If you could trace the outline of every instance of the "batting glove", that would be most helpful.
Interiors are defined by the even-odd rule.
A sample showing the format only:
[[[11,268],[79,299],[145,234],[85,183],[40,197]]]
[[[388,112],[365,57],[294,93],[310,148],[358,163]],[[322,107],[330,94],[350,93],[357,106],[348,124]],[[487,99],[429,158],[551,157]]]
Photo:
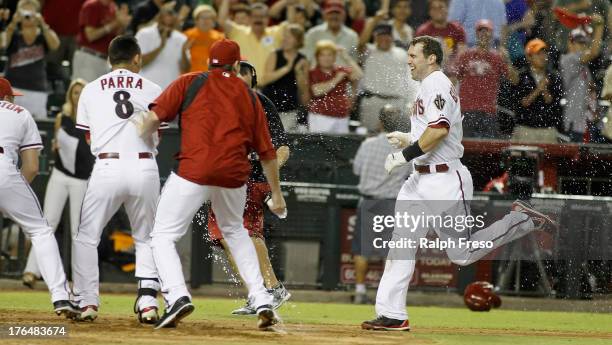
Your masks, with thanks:
[[[279,214],[272,211],[275,207],[275,206],[272,199],[272,193],[268,193],[265,198],[264,201],[268,207],[272,212],[274,214],[279,218],[281,219],[285,219],[287,216],[287,211],[286,207],[285,207],[283,212]]]
[[[385,162],[385,170],[390,174],[394,168],[398,167],[399,166],[405,165],[408,163],[402,153],[403,152],[396,152],[388,155]]]
[[[390,145],[396,149],[403,149],[409,146],[411,142],[412,138],[411,137],[411,133],[406,133],[398,131],[393,131],[395,132],[389,133],[386,136]]]

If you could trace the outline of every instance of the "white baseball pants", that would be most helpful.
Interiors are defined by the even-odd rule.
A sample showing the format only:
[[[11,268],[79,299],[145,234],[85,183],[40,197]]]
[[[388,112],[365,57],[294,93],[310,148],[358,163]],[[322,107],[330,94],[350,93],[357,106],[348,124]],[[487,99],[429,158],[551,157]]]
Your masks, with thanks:
[[[30,237],[34,254],[40,265],[40,272],[51,293],[52,302],[69,299],[69,293],[57,243],[52,230],[44,217],[37,198],[27,182],[13,163],[3,159],[0,153],[0,213],[2,213],[19,225],[26,235]]]
[[[397,197],[396,212],[407,212],[411,214],[424,214],[428,215],[445,213],[452,215],[464,215],[469,212],[469,203],[473,195],[473,186],[471,174],[467,168],[457,161],[453,164],[448,164],[451,168],[448,172],[424,174],[414,172],[404,184]],[[376,313],[386,317],[401,320],[409,319],[406,310],[406,300],[408,287],[414,273],[415,265],[415,258],[418,248],[389,249],[383,275],[378,288],[376,299]],[[468,265],[480,259],[495,249],[505,244],[523,236],[533,230],[533,223],[529,217],[522,213],[512,211],[500,220],[483,229],[476,232],[468,237],[472,241],[493,241],[493,248],[487,249],[472,250],[466,247],[460,247],[445,250],[451,261],[459,265]],[[405,228],[395,227],[392,240],[403,238],[413,239],[418,243],[419,239],[427,235],[428,229],[420,227],[413,232],[409,231]],[[441,241],[445,241],[449,238],[449,234],[442,230],[434,228]],[[454,207],[454,209],[434,209],[438,207],[444,208],[448,206]],[[455,231],[454,240],[459,239]],[[464,235],[468,236],[467,230]]]
[[[129,219],[135,244],[136,266],[136,278],[157,279],[157,274],[150,246],[150,232],[153,226],[154,215],[160,187],[158,168],[155,159],[138,159],[138,153],[131,153],[121,153],[119,159],[97,159],[92,172],[84,199],[81,212],[81,222],[74,238],[72,247],[73,289],[75,299],[81,308],[88,305],[99,305],[99,277],[97,248],[104,228],[123,203]],[[151,305],[156,307],[156,301],[151,297]]]
[[[253,299],[255,307],[272,303],[272,296],[265,289],[262,276],[260,272],[258,258],[253,244],[243,224],[243,215],[246,198],[246,185],[238,188],[226,188],[196,184],[172,173],[164,186],[157,209],[151,243],[163,293],[168,307],[171,307],[176,300],[183,296],[192,297],[188,291],[182,271],[180,259],[176,250],[175,244],[186,232],[194,216],[203,203],[210,200],[219,227],[232,253],[239,272],[248,289],[249,298]]]
[[[70,206],[70,220],[71,238],[74,238],[78,229],[80,216],[80,212],[87,186],[87,181],[69,176],[59,170],[54,168],[49,179],[46,189],[43,211],[44,215],[52,229],[55,232],[61,220],[65,203],[69,198]],[[37,261],[31,250],[28,257],[26,266],[23,272],[29,272],[40,278],[40,272]]]

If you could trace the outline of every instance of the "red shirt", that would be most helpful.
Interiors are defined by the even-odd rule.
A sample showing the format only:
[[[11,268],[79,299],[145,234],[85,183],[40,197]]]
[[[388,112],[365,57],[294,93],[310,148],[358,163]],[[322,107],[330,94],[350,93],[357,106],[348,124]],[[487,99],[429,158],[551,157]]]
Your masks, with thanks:
[[[96,50],[103,54],[107,54],[109,42],[115,37],[115,33],[112,32],[92,42],[88,41],[85,36],[85,28],[86,26],[98,28],[111,22],[115,19],[115,15],[117,8],[113,0],[108,5],[104,5],[100,0],[86,0],[81,9],[79,16],[79,32],[77,38],[77,43],[81,46]]]
[[[457,50],[457,43],[466,43],[466,36],[465,32],[463,28],[459,23],[455,22],[449,22],[445,28],[436,28],[430,20],[421,25],[417,30],[415,36],[429,35],[429,36],[442,38],[448,48],[453,51],[453,55]]]
[[[61,6],[55,1],[46,1],[42,10],[42,14],[46,22],[58,35],[69,36],[76,36],[79,32],[79,24],[77,20],[67,20],[67,18],[78,18],[82,6],[85,0],[62,0]]]
[[[188,108],[182,113],[180,121],[181,133],[181,147],[178,155],[179,165],[177,174],[192,182],[202,185],[236,188],[242,186],[248,179],[251,166],[247,157],[252,148],[259,156],[260,160],[270,160],[277,156],[272,144],[265,114],[257,96],[235,74],[216,69],[209,72],[207,81]],[[168,86],[149,108],[157,114],[160,121],[169,122],[176,118],[187,90],[192,81],[200,72],[192,72],[181,76]]]
[[[347,92],[347,87],[349,83],[350,68],[339,66],[335,66],[331,73],[324,72],[317,66],[309,72],[309,78],[311,91],[314,84],[330,81],[340,72],[344,72],[348,75],[329,92],[323,96],[315,97],[313,96],[308,106],[309,112],[341,118],[349,116],[350,106],[350,101]]]
[[[491,114],[496,114],[497,110],[497,99],[501,78],[506,76],[508,71],[507,66],[500,55],[496,52],[492,50],[486,51],[476,48],[471,48],[459,56],[456,61],[456,75],[460,82],[460,91],[461,107],[462,111],[479,111]]]

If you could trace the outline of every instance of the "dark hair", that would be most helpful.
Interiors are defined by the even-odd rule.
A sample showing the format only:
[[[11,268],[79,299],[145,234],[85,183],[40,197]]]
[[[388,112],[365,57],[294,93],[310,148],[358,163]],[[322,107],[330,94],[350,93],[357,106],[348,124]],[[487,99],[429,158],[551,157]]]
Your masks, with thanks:
[[[122,63],[131,63],[132,59],[137,55],[142,53],[136,39],[132,36],[126,35],[122,35],[114,38],[110,43],[108,49],[108,55],[109,61],[111,65],[116,65]]]
[[[436,55],[436,64],[441,65],[443,61],[443,52],[441,44],[439,40],[433,37],[429,36],[420,36],[413,39],[410,44],[412,46],[422,42],[423,48],[423,54],[426,58],[432,55]]]
[[[401,112],[399,108],[390,104],[387,104],[381,108],[379,114],[379,119],[385,132],[389,133],[397,130],[401,116]]]
[[[428,0],[428,8],[430,9],[432,5],[432,3],[436,1],[445,3],[445,4],[448,8],[449,4],[449,0]]]
[[[249,63],[241,61],[239,66],[240,66],[239,70],[239,74],[244,76],[247,75],[253,76],[255,74],[255,70],[253,66]]]
[[[233,64],[219,65],[215,65],[209,64],[209,70],[216,69],[220,69],[227,72],[233,72],[234,70],[234,66]]]

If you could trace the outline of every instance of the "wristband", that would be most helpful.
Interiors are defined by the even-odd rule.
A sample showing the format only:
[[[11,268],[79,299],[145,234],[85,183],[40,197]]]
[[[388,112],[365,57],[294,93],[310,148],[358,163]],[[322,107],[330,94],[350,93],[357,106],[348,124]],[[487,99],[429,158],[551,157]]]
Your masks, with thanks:
[[[402,149],[402,153],[407,162],[409,162],[413,159],[422,155],[425,153],[420,147],[418,141],[415,141],[414,143],[403,150]]]

